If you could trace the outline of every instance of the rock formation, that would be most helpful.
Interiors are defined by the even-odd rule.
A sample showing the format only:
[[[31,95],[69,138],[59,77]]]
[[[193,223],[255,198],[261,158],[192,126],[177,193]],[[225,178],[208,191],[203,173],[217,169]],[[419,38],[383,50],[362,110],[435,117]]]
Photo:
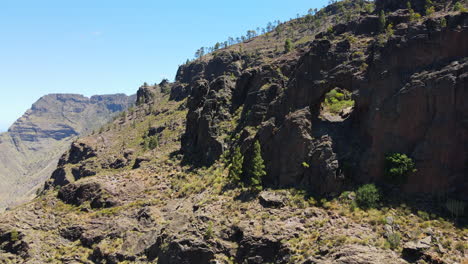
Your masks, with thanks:
[[[135,99],[122,94],[114,95],[99,95],[88,98],[80,95],[66,94],[51,94],[41,98],[20,118],[11,126],[7,132],[0,135],[0,208],[3,209],[9,206],[13,206],[34,196],[36,191],[51,174],[54,170],[62,153],[69,148],[71,142],[79,136],[89,134],[94,130],[98,129],[120,112],[126,109],[133,104]]]
[[[3,213],[0,222],[0,262],[25,263],[191,263],[195,264],[222,263],[298,263],[302,264],[357,263],[462,263],[467,254],[466,214],[468,114],[467,94],[468,58],[468,13],[454,9],[455,1],[430,1],[410,0],[411,10],[402,1],[378,0],[374,2],[344,1],[331,4],[315,14],[284,23],[272,32],[214,52],[180,66],[174,83],[164,81],[157,85],[143,85],[137,93],[137,106],[118,116],[98,132],[76,139],[59,159],[58,164],[39,195],[31,202]],[[403,183],[398,184],[388,181],[387,154],[401,154],[415,166],[405,170]],[[14,131],[23,131],[26,142],[50,135],[50,141],[81,133],[68,124],[47,133],[19,127]],[[245,169],[245,161],[257,169],[255,179],[263,182],[252,187],[230,175],[230,169]],[[294,50],[279,49],[290,37]],[[385,31],[380,25],[379,14],[385,14]],[[235,149],[237,159],[231,160],[231,152]],[[426,12],[430,3],[434,13]]]

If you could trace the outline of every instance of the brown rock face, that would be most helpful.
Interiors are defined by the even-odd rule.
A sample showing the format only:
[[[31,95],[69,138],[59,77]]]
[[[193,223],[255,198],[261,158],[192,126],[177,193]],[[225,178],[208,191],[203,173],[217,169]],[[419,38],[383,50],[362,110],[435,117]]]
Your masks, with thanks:
[[[345,178],[361,181],[383,181],[385,155],[392,152],[405,153],[416,162],[417,172],[410,175],[404,187],[407,191],[422,192],[454,192],[460,194],[462,189],[466,188],[467,162],[467,108],[466,97],[468,41],[468,15],[464,13],[444,17],[447,27],[442,27],[442,18],[428,18],[422,23],[408,23],[409,19],[407,12],[399,11],[388,15],[388,20],[397,25],[394,35],[380,45],[374,27],[377,17],[369,16],[347,24],[335,25],[333,34],[327,33],[320,34],[312,44],[310,50],[298,58],[272,65],[247,69],[235,79],[237,84],[224,86],[229,88],[213,89],[216,82],[203,80],[187,85],[193,88],[189,101],[189,113],[182,148],[186,154],[195,153],[206,161],[213,161],[219,157],[228,144],[219,141],[219,121],[231,117],[239,106],[243,107],[241,119],[236,130],[240,135],[239,143],[244,153],[255,138],[260,140],[268,174],[264,183],[275,186],[297,186],[321,193],[337,191]],[[336,120],[319,118],[322,103],[326,93],[335,88],[351,91],[356,105]],[[351,44],[347,39],[340,41],[330,41],[343,33],[375,38],[375,42],[364,49]],[[394,1],[378,1],[377,6],[389,10],[402,8]],[[203,65],[191,65],[192,75],[199,79],[206,78],[202,69],[197,75],[196,70],[207,66]],[[183,74],[178,78],[181,82],[190,80]],[[286,78],[274,74],[282,71]],[[415,9],[420,6],[414,1]]]
[[[193,88],[191,96],[187,104],[190,110],[187,116],[187,124],[186,132],[182,140],[182,148],[185,152],[189,153],[200,162],[207,164],[211,163],[218,158],[222,154],[226,147],[224,142],[217,137],[221,135],[218,127],[221,122],[226,121],[231,117],[229,107],[233,89],[235,84],[229,77],[220,77],[209,84],[206,82],[197,82]]]
[[[468,41],[467,29],[468,15],[463,14],[458,16],[448,17],[449,27],[443,30],[431,30],[429,20],[424,31],[392,39],[383,50],[380,57],[374,56],[374,65],[368,73],[369,80],[359,88],[363,96],[357,98],[356,111],[360,114],[362,139],[367,141],[367,147],[361,160],[360,170],[364,177],[381,179],[384,154],[391,152],[409,153],[415,160],[418,171],[410,176],[406,186],[406,190],[429,192],[455,189],[465,182],[467,154],[468,132],[466,125],[468,103],[463,99],[467,94],[467,69]],[[455,24],[466,25],[457,30]]]
[[[87,201],[92,201],[97,198],[101,192],[101,188],[99,184],[95,183],[89,183],[80,185],[71,183],[61,188],[58,194],[58,198],[62,200],[66,203],[77,205],[81,205],[83,203]]]

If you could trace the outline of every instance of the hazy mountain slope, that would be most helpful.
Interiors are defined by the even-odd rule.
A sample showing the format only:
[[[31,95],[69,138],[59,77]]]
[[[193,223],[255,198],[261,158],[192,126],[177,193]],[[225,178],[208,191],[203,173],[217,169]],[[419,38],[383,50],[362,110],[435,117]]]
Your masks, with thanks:
[[[115,95],[95,96],[88,98],[80,95],[66,94],[51,94],[41,98],[20,118],[10,127],[8,132],[4,133],[0,136],[0,208],[6,207],[31,197],[38,186],[42,185],[45,179],[49,177],[56,166],[58,159],[69,146],[73,139],[82,134],[87,134],[109,121],[115,114],[128,108],[134,101],[134,97],[129,97],[125,95]]]

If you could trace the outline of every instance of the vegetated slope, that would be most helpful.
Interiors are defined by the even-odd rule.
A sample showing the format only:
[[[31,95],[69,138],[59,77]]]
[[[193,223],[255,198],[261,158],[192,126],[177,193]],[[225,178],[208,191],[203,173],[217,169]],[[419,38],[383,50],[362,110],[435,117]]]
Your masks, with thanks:
[[[426,11],[419,1],[411,1],[412,10],[396,5],[394,1],[377,1],[376,6],[386,12],[384,27],[378,10],[335,25],[311,38],[311,42],[288,53],[276,52],[270,60],[252,59],[252,54],[233,46],[179,68],[176,82],[141,87],[137,94],[137,106],[107,125],[100,133],[77,140],[61,158],[43,193],[33,201],[3,214],[0,229],[0,259],[4,261],[34,263],[378,263],[461,263],[466,254],[467,237],[463,186],[466,169],[458,162],[466,159],[466,104],[462,99],[466,90],[468,13],[453,10],[455,3],[434,1],[434,12],[419,18],[414,13]],[[235,163],[232,154],[240,152],[245,161],[259,160],[255,141],[259,142],[267,173],[261,185],[252,186],[251,175],[242,175],[243,185],[228,174]],[[354,193],[354,186],[364,182],[377,182],[383,196],[379,202],[374,186],[364,186]],[[242,169],[261,173],[261,164],[250,164]],[[435,201],[423,191],[442,192]],[[405,200],[403,190],[419,193]],[[327,8],[339,10],[340,3]]]
[[[124,95],[113,95],[95,96],[88,98],[80,95],[64,94],[51,94],[43,97],[33,104],[31,108],[9,128],[8,132],[0,135],[0,210],[31,198],[56,167],[58,159],[69,146],[73,139],[82,134],[88,134],[109,121],[115,114],[128,108],[136,100]]]

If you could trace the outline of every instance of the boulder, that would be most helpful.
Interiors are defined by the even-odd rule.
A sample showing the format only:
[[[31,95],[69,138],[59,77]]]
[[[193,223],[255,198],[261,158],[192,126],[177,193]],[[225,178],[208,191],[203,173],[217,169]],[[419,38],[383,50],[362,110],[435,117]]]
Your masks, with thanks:
[[[376,248],[372,246],[354,245],[346,245],[336,249],[336,253],[332,253],[330,257],[332,261],[324,263],[332,263],[355,264],[362,264],[360,263],[373,264],[388,263],[397,264],[401,264],[408,263],[398,257],[394,252],[390,251],[386,251]]]
[[[104,239],[105,237],[103,233],[99,230],[91,229],[82,233],[81,238],[80,236],[80,241],[83,246],[91,248],[94,245],[98,243]]]
[[[86,183],[82,184],[70,183],[60,188],[58,194],[58,198],[64,202],[70,204],[76,205],[80,205],[87,201],[91,202],[99,196],[101,192],[101,185],[97,183]]]
[[[75,180],[78,180],[82,178],[96,175],[97,173],[98,166],[93,162],[91,161],[84,161],[86,162],[82,162],[78,167],[71,168],[71,172]]]
[[[73,142],[68,152],[61,158],[59,162],[59,166],[67,164],[67,163],[76,164],[87,159],[94,157],[97,155],[94,149],[90,146],[83,142]]]
[[[150,127],[150,129],[148,131],[148,136],[155,136],[160,134],[167,128],[164,126],[157,126],[155,127]]]
[[[140,156],[135,159],[135,162],[132,168],[135,169],[136,169],[141,167],[142,163],[151,161],[151,158],[147,157]]]
[[[402,252],[402,256],[406,259],[410,261],[415,261],[421,258],[425,253],[431,246],[431,242],[432,238],[429,236],[425,238],[415,242],[416,241],[411,241],[404,244]]]
[[[116,158],[113,162],[109,164],[109,167],[113,169],[118,169],[123,168],[129,164],[129,162],[126,158],[122,157],[118,157],[120,158]]]
[[[60,229],[60,231],[59,232],[62,237],[71,241],[75,241],[79,239],[82,235],[84,231],[83,227],[79,226],[71,226],[64,228]]]
[[[161,252],[158,258],[158,263],[161,264],[210,264],[214,259],[215,253],[211,247],[203,241],[196,239],[186,238],[175,240],[169,243],[167,250]]]
[[[235,259],[237,263],[257,264],[258,263],[288,263],[289,251],[286,246],[282,244],[281,239],[267,236],[261,237],[256,237],[244,234],[242,239],[239,243],[239,247]]]
[[[267,207],[279,208],[285,206],[286,197],[278,193],[272,192],[264,191],[259,194],[259,201],[262,206]]]
[[[103,192],[101,192],[97,197],[92,200],[90,204],[92,209],[93,207],[94,209],[99,208],[108,208],[116,206],[120,205],[119,204],[118,200],[114,197],[107,193]]]

